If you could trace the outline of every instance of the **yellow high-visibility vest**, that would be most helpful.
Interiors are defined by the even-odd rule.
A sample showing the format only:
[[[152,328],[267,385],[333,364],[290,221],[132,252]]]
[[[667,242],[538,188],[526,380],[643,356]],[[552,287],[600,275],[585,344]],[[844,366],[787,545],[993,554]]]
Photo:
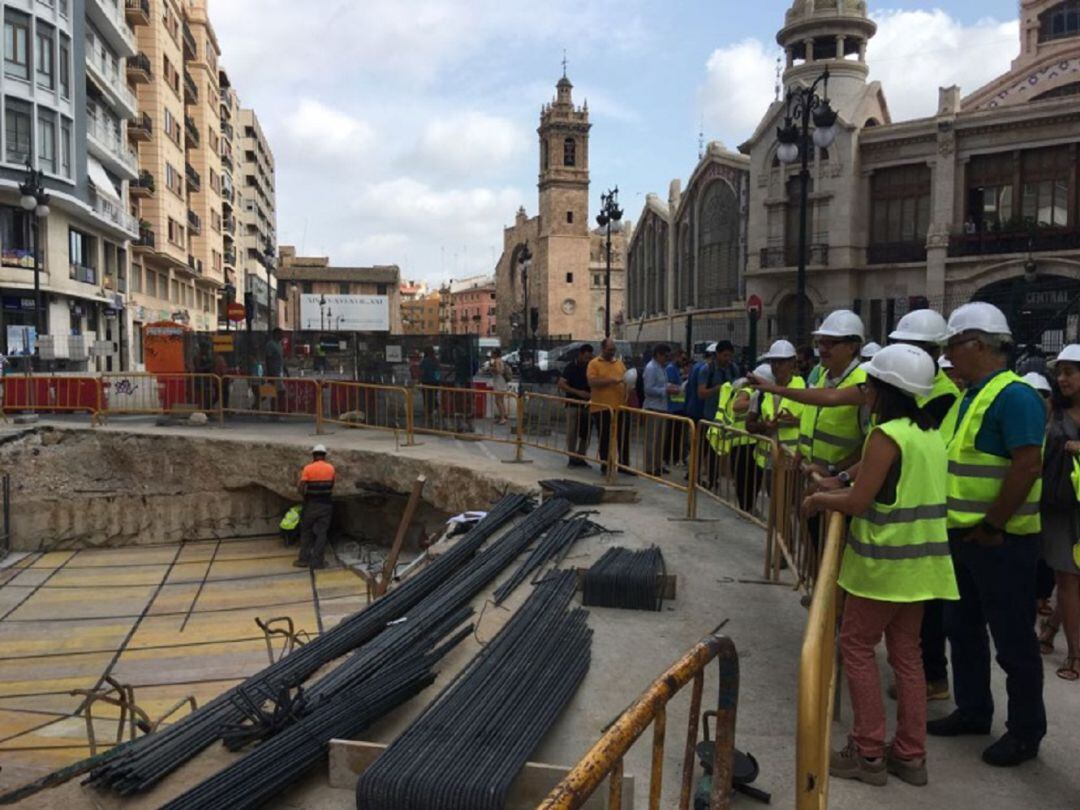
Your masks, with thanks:
[[[825,407],[805,406],[801,414],[799,444],[800,453],[809,462],[826,467],[834,465],[858,452],[864,441],[865,433],[859,406],[831,406]],[[847,373],[835,387],[840,390],[861,385],[866,382],[866,372],[857,365]],[[822,375],[814,387],[822,389],[827,387],[827,375]]]

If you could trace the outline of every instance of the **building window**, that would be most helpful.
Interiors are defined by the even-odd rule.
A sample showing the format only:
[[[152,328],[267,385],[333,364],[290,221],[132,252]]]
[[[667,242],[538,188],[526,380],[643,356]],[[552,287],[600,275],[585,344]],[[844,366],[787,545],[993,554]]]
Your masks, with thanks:
[[[30,161],[31,154],[32,132],[32,119],[29,105],[11,98],[6,98],[5,106],[6,160],[10,163],[24,164]]]
[[[183,188],[182,179],[179,171],[170,164],[166,162],[166,187],[179,196],[183,197]]]
[[[0,249],[2,249],[2,265],[7,266],[22,266],[28,257],[32,260],[31,245],[31,219],[29,214],[18,208],[2,206],[0,210]]]
[[[1021,163],[1022,184],[1021,193],[1021,216],[1025,224],[1044,227],[1067,226],[1069,203],[1072,191],[1072,173],[1070,148],[1066,146],[1030,150],[1023,153]]]
[[[702,204],[698,251],[697,306],[714,307],[726,305],[738,294],[739,251],[739,226],[738,203],[734,192],[726,182],[718,180],[710,184],[705,191]],[[666,237],[660,237],[659,248],[661,259],[656,262],[659,267],[665,267]]]
[[[572,138],[566,138],[564,141],[564,166],[572,167],[576,165],[576,141]]]
[[[573,224],[574,218],[573,211],[566,211],[566,220],[567,224]]]
[[[62,117],[61,124],[60,152],[61,174],[66,178],[71,179],[72,175],[72,122],[68,119]]]
[[[35,61],[36,69],[36,80],[39,86],[48,90],[55,90],[55,38],[53,29],[39,22],[37,29]]]
[[[70,278],[86,283],[96,283],[96,242],[95,238],[73,228],[69,228],[69,252]]]
[[[904,244],[918,246],[919,253],[925,245],[930,215],[930,168],[925,165],[911,165],[885,169],[874,173],[871,184],[871,207],[872,211],[871,246],[888,244],[895,245]],[[910,260],[915,260],[916,256],[912,254]]]
[[[29,69],[29,16],[8,10],[5,15],[5,73],[8,77],[25,80],[29,80],[30,76]]]
[[[180,247],[185,247],[184,236],[184,228],[176,221],[170,217],[167,224],[167,233],[169,242]]]
[[[1039,33],[1039,42],[1045,42],[1080,35],[1080,0],[1067,0],[1042,13],[1039,17],[1040,28]]]
[[[55,119],[49,113],[41,112],[38,119],[38,162],[39,168],[50,173],[55,174],[57,170],[56,149],[56,126]]]
[[[341,282],[338,286],[338,293],[341,295],[348,295],[350,291],[349,290],[349,282]]]
[[[71,95],[71,80],[70,75],[71,71],[70,52],[71,48],[70,41],[67,36],[61,34],[59,52],[59,64],[58,68],[61,97],[64,99],[70,99]]]
[[[384,296],[388,294],[388,284],[377,284],[377,295]]]
[[[167,107],[164,110],[164,129],[166,133],[178,147],[180,145],[181,131],[178,120]]]
[[[572,284],[574,279],[573,277],[573,273],[568,271],[565,275],[566,283],[568,284]]]
[[[138,265],[132,264],[130,268],[130,289],[132,293],[142,293],[142,268]]]

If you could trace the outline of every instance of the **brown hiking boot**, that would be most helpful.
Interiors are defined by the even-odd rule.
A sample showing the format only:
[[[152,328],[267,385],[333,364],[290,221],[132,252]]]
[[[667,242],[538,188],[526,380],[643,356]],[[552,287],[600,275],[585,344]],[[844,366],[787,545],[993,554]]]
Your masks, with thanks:
[[[919,759],[905,760],[894,756],[890,746],[886,758],[886,767],[888,772],[908,784],[915,786],[925,786],[928,782],[928,775],[925,757]]]
[[[831,775],[836,778],[857,780],[873,786],[886,786],[888,775],[885,758],[880,758],[875,761],[868,760],[859,754],[853,742],[849,741],[845,748],[831,753],[829,770]]]

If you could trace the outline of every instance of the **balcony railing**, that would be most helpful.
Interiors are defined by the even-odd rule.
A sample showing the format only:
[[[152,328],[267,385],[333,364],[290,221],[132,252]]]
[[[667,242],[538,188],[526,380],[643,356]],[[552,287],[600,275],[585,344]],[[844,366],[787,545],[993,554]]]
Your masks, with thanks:
[[[198,88],[191,74],[185,69],[183,72],[183,83],[185,94],[185,102],[189,104],[194,104],[198,102]]]
[[[95,106],[88,105],[87,112],[87,134],[103,151],[107,156],[121,165],[134,175],[138,175],[139,165],[137,153],[125,143],[121,141],[118,122],[113,122],[112,126],[106,121],[104,113],[99,112]]]
[[[223,120],[221,127],[222,133],[227,139],[232,140],[234,136],[234,131],[233,126],[229,123]]]
[[[223,227],[226,232],[231,234],[235,233],[236,227],[236,221],[234,217],[230,216],[225,216],[223,219]]]
[[[109,39],[113,47],[118,50],[134,52],[136,49],[135,36],[127,22],[126,15],[127,7],[121,8],[119,3],[114,3],[109,0],[88,0],[86,7],[91,20],[102,35]]]
[[[132,181],[129,185],[129,194],[134,197],[147,196],[154,193],[156,189],[156,185],[154,177],[152,173],[146,170],[142,170],[138,179]]]
[[[199,130],[193,118],[189,115],[185,115],[185,130],[189,142],[188,145],[192,147],[198,147],[200,143],[200,135]]]
[[[760,254],[760,263],[762,268],[777,268],[798,266],[797,251],[793,248],[788,248],[784,246],[762,248]],[[815,243],[807,245],[807,266],[828,266],[829,245],[822,243]]]
[[[230,187],[223,187],[221,193],[222,198],[230,204],[234,203],[235,197],[234,190]]]
[[[987,231],[971,234],[962,234],[951,237],[948,252],[949,256],[987,255],[1080,249],[1080,227],[1042,227],[1030,230],[1008,231]]]
[[[182,27],[182,34],[185,59],[195,59],[197,55],[197,47],[195,39],[189,25],[185,22]]]
[[[201,178],[199,174],[189,162],[185,166],[185,176],[189,187],[194,191],[199,191],[201,188]]]
[[[95,268],[72,262],[70,265],[70,279],[93,285],[97,283],[97,276]]]
[[[149,0],[125,0],[125,10],[128,21],[133,25],[149,25],[151,12]]]
[[[156,236],[154,231],[147,227],[140,227],[138,237],[132,244],[137,247],[148,248],[154,249],[156,245]]]
[[[200,234],[202,230],[202,224],[201,219],[194,211],[189,209],[187,213],[187,220],[190,233]]]
[[[116,98],[126,111],[135,111],[139,107],[135,94],[128,88],[126,71],[122,73],[120,68],[112,54],[108,52],[100,39],[87,40],[86,65],[91,75],[102,88],[106,96],[110,94]],[[110,106],[113,101],[109,99]]]
[[[926,249],[924,240],[910,242],[876,243],[868,246],[868,263],[873,264],[901,263],[910,262],[924,262],[926,258]]]
[[[223,168],[224,168],[231,172],[234,167],[232,158],[228,155],[221,155],[221,161]]]
[[[114,224],[133,237],[139,232],[139,223],[137,219],[114,202],[105,197],[95,194],[91,194],[91,201],[93,209],[99,217]]]
[[[235,251],[225,251],[224,256],[224,263],[227,265],[231,265],[235,266],[236,262],[236,255]]]
[[[144,52],[140,52],[133,56],[127,58],[127,75],[129,80],[136,83],[148,83],[152,77],[153,73],[151,62]]]
[[[127,132],[130,139],[138,141],[142,141],[149,140],[152,135],[152,121],[148,114],[144,112],[138,117],[128,122],[127,127]]]

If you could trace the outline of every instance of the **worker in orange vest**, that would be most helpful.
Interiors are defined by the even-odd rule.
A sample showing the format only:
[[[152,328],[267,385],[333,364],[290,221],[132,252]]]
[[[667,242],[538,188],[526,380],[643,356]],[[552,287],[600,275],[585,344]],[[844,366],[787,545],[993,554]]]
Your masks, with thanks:
[[[293,566],[319,569],[327,567],[323,558],[333,511],[332,496],[335,479],[335,468],[326,461],[327,448],[319,443],[312,448],[313,461],[303,468],[298,481],[298,488],[303,498],[300,553]]]

